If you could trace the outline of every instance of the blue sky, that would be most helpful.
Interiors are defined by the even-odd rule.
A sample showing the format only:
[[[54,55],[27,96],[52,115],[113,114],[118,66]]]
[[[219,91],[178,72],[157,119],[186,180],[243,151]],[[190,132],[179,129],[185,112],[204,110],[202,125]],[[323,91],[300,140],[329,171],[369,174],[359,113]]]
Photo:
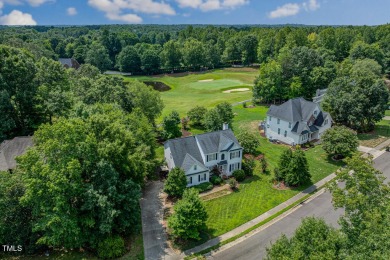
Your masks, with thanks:
[[[75,25],[98,24],[125,24],[129,23],[154,24],[284,24],[288,23],[295,24],[322,25],[373,25],[389,23],[390,0],[0,0],[0,24],[13,25],[34,24],[43,25]]]

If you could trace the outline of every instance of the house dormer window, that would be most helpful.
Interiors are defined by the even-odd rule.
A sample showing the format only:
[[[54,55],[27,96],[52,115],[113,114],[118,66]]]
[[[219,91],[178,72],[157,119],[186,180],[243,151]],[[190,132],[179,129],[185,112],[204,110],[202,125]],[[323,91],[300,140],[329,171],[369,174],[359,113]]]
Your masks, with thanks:
[[[315,109],[314,113],[315,117],[317,115],[317,111]]]
[[[324,125],[327,125],[328,123],[328,119],[326,119],[324,123]]]
[[[197,170],[197,165],[194,165],[194,170]]]
[[[280,119],[278,117],[277,121],[277,124],[280,124]]]

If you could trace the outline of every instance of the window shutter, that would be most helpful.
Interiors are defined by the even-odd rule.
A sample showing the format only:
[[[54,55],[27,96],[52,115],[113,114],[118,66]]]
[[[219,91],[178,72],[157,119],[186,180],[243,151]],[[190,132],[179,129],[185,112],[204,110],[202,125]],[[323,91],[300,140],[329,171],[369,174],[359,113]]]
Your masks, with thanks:
[[[206,159],[207,163],[209,161],[209,157],[210,156],[206,155]]]
[[[206,174],[204,174],[204,180],[206,180]]]
[[[200,177],[202,176],[198,175],[198,182],[200,182]]]
[[[218,160],[218,153],[216,153],[216,160]]]
[[[232,169],[232,165],[230,163],[229,168],[230,173]]]

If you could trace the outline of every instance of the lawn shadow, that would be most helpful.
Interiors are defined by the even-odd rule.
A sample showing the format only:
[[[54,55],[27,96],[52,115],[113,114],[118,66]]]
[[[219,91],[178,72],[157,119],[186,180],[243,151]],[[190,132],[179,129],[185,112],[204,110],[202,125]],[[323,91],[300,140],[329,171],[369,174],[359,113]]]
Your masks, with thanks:
[[[244,184],[248,184],[253,182],[258,181],[261,179],[260,176],[256,175],[252,175],[254,176],[248,177],[243,181],[240,183]]]

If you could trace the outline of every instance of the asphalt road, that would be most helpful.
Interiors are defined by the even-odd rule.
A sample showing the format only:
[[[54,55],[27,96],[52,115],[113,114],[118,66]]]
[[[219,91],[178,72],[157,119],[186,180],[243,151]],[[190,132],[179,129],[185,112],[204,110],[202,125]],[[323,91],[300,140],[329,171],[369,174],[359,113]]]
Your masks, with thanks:
[[[338,227],[337,221],[341,214],[343,214],[343,209],[334,210],[331,201],[331,195],[328,191],[313,199],[303,204],[290,214],[243,241],[225,250],[215,253],[207,259],[240,260],[255,260],[264,258],[266,254],[266,247],[270,246],[272,242],[276,241],[283,233],[290,237],[301,223],[302,219],[309,216],[313,216],[322,218],[329,224],[335,227]],[[387,178],[388,182],[390,179],[390,151],[375,159],[374,164],[375,168],[382,171]]]

